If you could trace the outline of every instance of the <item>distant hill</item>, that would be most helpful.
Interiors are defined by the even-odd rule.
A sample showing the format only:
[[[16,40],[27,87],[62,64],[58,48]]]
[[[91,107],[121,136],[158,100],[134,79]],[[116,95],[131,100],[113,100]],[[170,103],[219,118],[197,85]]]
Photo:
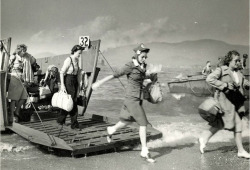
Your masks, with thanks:
[[[241,55],[249,52],[249,46],[238,45],[234,45],[226,43],[222,41],[213,40],[209,39],[204,39],[202,40],[190,41],[186,41],[178,43],[172,43],[156,42],[150,43],[145,45],[150,48],[150,51],[148,61],[149,63],[162,64],[165,66],[169,66],[173,67],[184,66],[205,65],[206,61],[211,61],[212,65],[216,65],[219,56],[225,56],[226,53],[231,50],[237,50]],[[106,50],[103,54],[110,63],[111,65],[115,65],[117,66],[122,65],[126,62],[130,60],[133,55],[133,49],[138,45],[132,45],[128,46],[125,46]]]

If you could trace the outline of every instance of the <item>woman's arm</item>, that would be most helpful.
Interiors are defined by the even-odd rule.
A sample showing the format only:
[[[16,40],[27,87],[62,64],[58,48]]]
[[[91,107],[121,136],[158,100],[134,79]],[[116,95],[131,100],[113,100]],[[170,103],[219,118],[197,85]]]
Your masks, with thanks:
[[[222,73],[222,68],[220,67],[221,68],[216,68],[216,70],[215,70],[210,74],[208,76],[207,75],[206,82],[212,86],[217,88],[221,90],[225,90],[223,89],[228,88],[228,83],[223,82],[220,80]]]
[[[61,87],[61,91],[66,91],[66,88],[64,82],[64,73],[61,73],[60,71],[60,75]]]
[[[250,83],[247,79],[243,78],[243,87],[244,89],[249,90]]]
[[[45,76],[44,81],[46,81],[48,77],[49,73],[49,71],[47,69]]]
[[[206,67],[203,68],[201,73],[203,74],[201,75],[206,75],[205,71],[206,69]]]
[[[92,85],[92,89],[95,90],[104,83],[111,80],[115,78],[114,75],[109,75],[111,76],[108,76],[98,81],[93,84]]]
[[[133,67],[132,68],[131,63],[127,63],[126,65],[121,68],[116,70],[113,75],[108,76],[100,80],[93,84],[92,85],[92,89],[95,90],[101,85],[106,82],[111,80],[115,78],[118,78],[124,75],[128,74],[132,71]]]
[[[65,75],[67,71],[70,66],[71,63],[70,58],[66,58],[66,60],[65,60],[62,68],[60,72],[60,76],[61,86],[61,91],[66,91],[66,88],[64,82],[64,75]]]

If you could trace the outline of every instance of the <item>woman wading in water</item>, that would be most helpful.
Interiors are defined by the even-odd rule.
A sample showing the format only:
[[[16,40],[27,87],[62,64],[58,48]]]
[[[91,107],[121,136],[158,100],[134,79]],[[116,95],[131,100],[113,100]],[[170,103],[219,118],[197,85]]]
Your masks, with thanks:
[[[236,51],[229,51],[224,60],[224,66],[218,67],[215,71],[208,75],[206,81],[211,85],[218,89],[218,95],[215,96],[220,105],[222,113],[217,119],[217,120],[210,124],[211,126],[209,130],[204,131],[202,135],[199,139],[200,147],[200,152],[203,154],[207,143],[212,136],[216,133],[223,128],[227,130],[233,131],[238,151],[237,156],[250,159],[250,154],[243,148],[242,139],[242,121],[241,119],[245,112],[244,104],[245,98],[243,94],[243,89],[249,89],[249,81],[246,80],[242,74],[238,69],[238,64],[240,61],[240,54]]]
[[[126,75],[128,81],[127,85],[126,90],[125,100],[120,113],[120,121],[115,125],[107,128],[107,139],[109,143],[113,139],[111,138],[114,133],[118,130],[125,127],[131,123],[131,122],[136,121],[140,126],[139,130],[139,134],[142,147],[141,153],[141,157],[145,158],[149,162],[155,162],[155,160],[151,157],[147,147],[146,138],[147,127],[148,121],[144,110],[142,104],[143,102],[142,97],[142,93],[143,81],[146,79],[156,79],[157,74],[152,74],[153,72],[146,71],[146,66],[147,66],[145,62],[147,58],[147,55],[150,49],[145,47],[142,43],[136,48],[134,50],[135,54],[132,58],[132,61],[128,62],[127,64],[112,75],[108,76],[97,82],[92,85],[92,89],[95,90],[102,84],[112,79],[122,77],[120,76]]]

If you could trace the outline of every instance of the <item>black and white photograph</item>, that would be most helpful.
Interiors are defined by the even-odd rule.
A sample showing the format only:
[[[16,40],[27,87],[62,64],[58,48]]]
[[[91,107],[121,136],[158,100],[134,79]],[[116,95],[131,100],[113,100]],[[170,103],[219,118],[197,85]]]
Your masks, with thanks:
[[[249,69],[249,36],[250,25],[249,0],[89,0],[0,0],[1,11],[0,28],[0,131],[0,170],[77,170],[82,169],[97,170],[250,170],[250,160]]]

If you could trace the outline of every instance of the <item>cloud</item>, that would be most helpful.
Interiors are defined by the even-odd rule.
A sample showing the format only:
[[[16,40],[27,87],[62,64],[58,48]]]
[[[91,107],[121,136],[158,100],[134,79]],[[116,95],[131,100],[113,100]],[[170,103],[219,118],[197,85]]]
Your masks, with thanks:
[[[64,32],[62,29],[58,28],[55,29],[47,31],[46,30],[42,30],[30,37],[31,42],[41,43],[45,43],[53,41],[57,41],[64,36],[63,32]]]
[[[67,43],[72,45],[73,43],[77,43],[79,36],[89,35],[93,39],[101,39],[102,41],[101,50],[105,50],[109,48],[113,48],[121,46],[134,44],[142,42],[145,43],[161,41],[162,42],[168,42],[169,38],[179,34],[185,31],[185,27],[174,23],[170,22],[168,17],[160,18],[154,21],[145,23],[141,22],[133,25],[133,27],[128,28],[124,29],[116,18],[112,16],[100,16],[91,21],[88,22],[83,25],[79,25],[75,27],[67,29],[63,29],[57,28],[53,30],[42,30],[32,36],[30,40],[34,43],[42,43],[46,45],[61,44],[62,47],[65,47]]]

